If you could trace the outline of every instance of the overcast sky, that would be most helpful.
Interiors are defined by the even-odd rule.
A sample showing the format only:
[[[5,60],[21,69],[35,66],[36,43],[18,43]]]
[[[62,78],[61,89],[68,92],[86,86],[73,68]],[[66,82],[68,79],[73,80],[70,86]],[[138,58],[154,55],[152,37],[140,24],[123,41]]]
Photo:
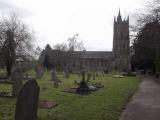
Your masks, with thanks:
[[[37,45],[43,48],[48,42],[52,46],[58,43],[67,42],[67,39],[77,33],[79,34],[79,39],[82,40],[87,50],[112,50],[113,28],[113,19],[118,13],[120,7],[121,13],[125,19],[129,14],[131,20],[135,18],[131,15],[143,6],[145,1],[143,0],[0,0],[0,12],[1,16],[5,16],[12,12],[14,12],[19,15],[22,19],[34,29],[37,40]]]

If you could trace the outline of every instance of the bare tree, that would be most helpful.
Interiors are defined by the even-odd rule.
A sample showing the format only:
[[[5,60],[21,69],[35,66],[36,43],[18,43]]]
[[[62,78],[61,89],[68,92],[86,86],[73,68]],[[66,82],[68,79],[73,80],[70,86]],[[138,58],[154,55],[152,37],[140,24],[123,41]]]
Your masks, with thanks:
[[[63,43],[59,43],[53,46],[54,51],[55,50],[62,51],[67,51],[67,44]]]
[[[139,31],[141,31],[145,25],[151,22],[160,22],[160,0],[152,0],[150,1],[148,0],[145,4],[143,9],[137,10],[139,11],[131,15],[134,17],[134,18],[136,22],[134,25],[130,25],[130,35],[131,45],[135,44],[134,43],[134,39],[136,39],[136,37]],[[133,52],[133,50],[131,47],[131,52]]]
[[[34,52],[34,56],[36,57],[36,60],[40,55],[42,51],[42,50],[39,46],[37,47],[36,48]]]
[[[70,63],[68,64],[67,64],[67,68],[65,69],[69,69],[67,71],[71,70],[72,68],[72,66],[71,66],[73,62],[74,56],[74,52],[77,51],[85,50],[84,44],[83,43],[81,39],[80,41],[79,34],[74,34],[72,38],[71,36],[68,40],[68,49],[66,59],[67,57],[67,63]]]
[[[17,55],[18,56],[25,56],[30,54],[33,46],[33,32],[27,25],[23,23],[23,21],[18,18],[15,14],[11,14],[8,18],[2,18],[0,21],[0,43],[2,47],[3,58],[6,63],[4,64],[6,64],[8,76],[10,76],[12,67],[15,63]]]
[[[132,26],[136,31],[140,29],[146,24],[151,22],[158,21],[159,23],[160,19],[160,0],[154,0],[146,2],[145,6],[144,4],[144,9],[139,10],[138,14],[137,12],[136,15],[137,19],[137,23],[136,28],[134,25],[134,27]]]
[[[75,34],[74,36],[68,39],[68,43],[69,51],[85,50],[83,49],[85,49],[84,46],[83,42],[81,41],[83,40],[79,40],[79,34]]]

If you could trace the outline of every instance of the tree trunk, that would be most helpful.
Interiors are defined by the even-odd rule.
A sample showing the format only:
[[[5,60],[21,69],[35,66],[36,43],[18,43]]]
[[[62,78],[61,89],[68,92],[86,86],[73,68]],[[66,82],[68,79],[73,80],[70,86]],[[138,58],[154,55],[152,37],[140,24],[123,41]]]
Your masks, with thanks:
[[[7,75],[10,76],[11,74],[11,70],[12,66],[11,68],[12,65],[10,60],[7,60],[6,66],[7,68]]]

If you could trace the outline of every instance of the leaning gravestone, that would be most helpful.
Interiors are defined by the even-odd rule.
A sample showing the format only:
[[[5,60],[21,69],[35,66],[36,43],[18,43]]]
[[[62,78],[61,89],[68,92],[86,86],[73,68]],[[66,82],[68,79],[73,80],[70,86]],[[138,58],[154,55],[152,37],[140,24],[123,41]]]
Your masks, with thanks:
[[[54,86],[56,89],[59,85],[59,81],[57,77],[56,72],[57,71],[53,70],[51,71],[51,75],[52,81],[54,82]]]
[[[22,71],[20,66],[17,66],[13,67],[13,68],[11,72],[11,79],[13,83],[12,90],[12,96],[17,96],[23,85],[23,76]]]
[[[39,91],[40,89],[36,81],[37,80],[32,79],[25,83],[23,87],[19,93],[16,105],[15,116],[15,120],[36,120],[37,116],[37,111],[39,96]]]

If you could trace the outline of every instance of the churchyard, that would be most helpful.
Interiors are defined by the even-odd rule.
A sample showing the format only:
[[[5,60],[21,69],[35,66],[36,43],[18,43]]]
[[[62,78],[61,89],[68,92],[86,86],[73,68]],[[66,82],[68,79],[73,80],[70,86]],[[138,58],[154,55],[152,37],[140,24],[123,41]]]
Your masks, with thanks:
[[[40,104],[37,111],[37,120],[118,120],[120,115],[126,104],[130,99],[133,94],[137,89],[138,86],[141,81],[138,77],[115,77],[114,78],[115,74],[103,74],[99,73],[95,80],[91,79],[89,80],[88,84],[92,84],[99,83],[105,86],[95,91],[93,91],[88,94],[77,94],[70,92],[65,91],[68,89],[77,87],[77,83],[83,78],[77,74],[70,74],[68,79],[65,77],[64,73],[58,72],[56,76],[60,82],[58,83],[58,87],[54,85],[54,81],[50,80],[52,79],[51,74],[54,74],[49,71],[45,71],[43,76],[36,79],[39,87],[40,85],[39,104]],[[14,120],[16,114],[19,116],[21,116],[20,113],[16,113],[16,107],[17,97],[0,97],[0,120]],[[12,92],[12,84],[6,83],[0,83],[0,91]],[[36,74],[33,70],[29,70],[28,75],[32,76],[36,76]],[[28,89],[28,95],[33,92],[32,89]],[[25,99],[23,100],[18,100],[23,104],[25,105]],[[43,105],[44,103],[48,103],[48,105]],[[4,74],[6,72],[2,71],[4,72],[0,74]],[[50,106],[51,103],[54,106]],[[24,92],[24,91],[20,93],[22,94]],[[23,84],[25,84],[25,80]],[[9,95],[11,94],[7,94],[7,96]],[[36,96],[32,96],[33,98]],[[29,108],[32,106],[28,107]]]
[[[139,1],[133,0],[129,2],[123,1],[119,2],[111,1],[84,1],[78,0],[78,2],[68,1],[53,2],[45,1],[43,2],[39,1],[35,2],[27,0],[6,2],[2,0],[0,4],[2,6],[0,16],[0,94],[0,120],[160,120],[160,106],[159,102],[160,98],[160,33],[160,0],[153,0],[143,3],[144,8],[140,5],[143,0]]]

